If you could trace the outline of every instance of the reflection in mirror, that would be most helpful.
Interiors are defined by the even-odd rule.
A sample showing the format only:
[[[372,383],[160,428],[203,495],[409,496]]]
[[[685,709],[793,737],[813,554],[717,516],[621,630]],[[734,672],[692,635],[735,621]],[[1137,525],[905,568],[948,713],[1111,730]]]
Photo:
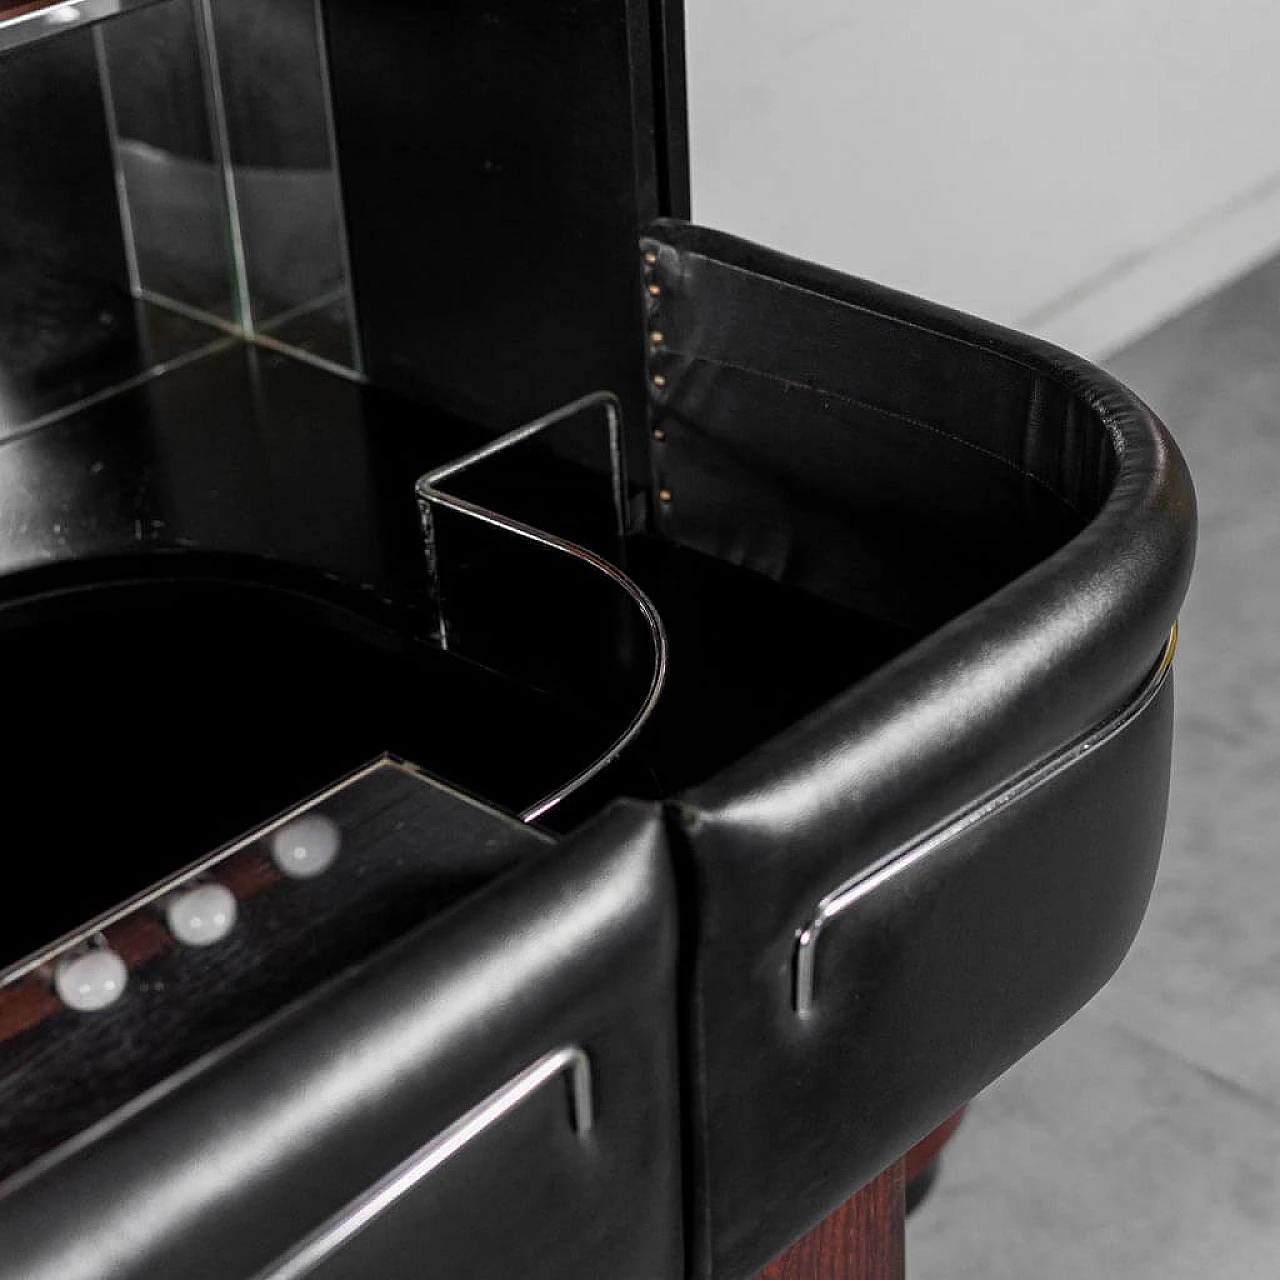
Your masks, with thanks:
[[[238,339],[256,340],[349,375],[359,372],[318,0],[281,0],[267,7],[244,0],[86,0],[51,6],[0,6],[0,439],[9,438]],[[44,20],[55,13],[72,15],[52,27]]]
[[[112,119],[100,74],[99,27],[70,28],[57,38],[24,45],[0,55],[0,353],[0,439],[48,420],[50,416],[224,340],[217,329],[157,308],[135,287],[132,238],[121,218],[117,196]]]
[[[242,248],[248,330],[347,368],[356,368],[357,352],[353,337],[344,229],[332,129],[320,0],[278,0],[267,6],[255,0],[205,0],[212,45],[220,75],[220,98]]]
[[[193,0],[171,0],[135,14],[127,22],[107,23],[95,30],[134,289],[137,295],[175,310],[192,310],[212,323],[237,324],[239,315],[231,219],[214,107],[215,82],[209,73],[202,18]]]

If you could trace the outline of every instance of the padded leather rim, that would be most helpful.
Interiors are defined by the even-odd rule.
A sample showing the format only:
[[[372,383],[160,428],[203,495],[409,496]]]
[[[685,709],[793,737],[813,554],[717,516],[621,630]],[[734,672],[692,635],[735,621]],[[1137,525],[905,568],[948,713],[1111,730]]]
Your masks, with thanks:
[[[1043,428],[1067,435],[1084,421],[1106,433],[1115,460],[1111,483],[1097,511],[1065,545],[776,739],[684,798],[696,809],[758,822],[762,796],[788,794],[790,825],[838,806],[840,795],[891,796],[931,826],[1107,718],[1144,678],[1173,625],[1190,576],[1195,545],[1195,497],[1184,460],[1162,424],[1139,398],[1103,371],[1046,343],[934,304],[704,228],[666,219],[654,224],[641,246],[656,259],[652,269],[662,308],[676,308],[683,348],[692,351],[738,343],[759,349],[775,303],[803,297],[805,323],[821,335],[844,323],[902,352],[896,379],[973,380],[980,377],[1025,389],[1031,402],[1062,399],[1066,420]],[[808,390],[821,392],[832,368],[865,365],[865,352],[829,350],[822,366],[794,371]],[[922,370],[912,359],[925,354],[948,367]],[[671,383],[653,394],[678,402],[682,388]],[[891,832],[895,845],[921,828]]]
[[[1028,795],[1124,731],[1156,698],[1169,678],[1178,638],[1178,628],[1175,622],[1159,661],[1133,698],[1117,712],[1059,752],[1054,753],[992,793],[981,798],[934,829],[924,833],[836,887],[819,901],[811,920],[797,933],[793,1001],[797,1015],[804,1018],[812,1012],[816,997],[816,964],[818,943],[827,927],[858,902],[898,875],[989,818]]]

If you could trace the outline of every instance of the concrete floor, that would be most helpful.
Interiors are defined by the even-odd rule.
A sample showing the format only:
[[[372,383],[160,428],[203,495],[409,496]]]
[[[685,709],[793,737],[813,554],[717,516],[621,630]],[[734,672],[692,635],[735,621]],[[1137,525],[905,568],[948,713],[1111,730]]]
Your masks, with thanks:
[[[1144,930],[1114,980],[1083,1012],[979,1098],[949,1149],[934,1193],[908,1223],[908,1271],[912,1280],[1107,1280],[1278,1280],[1280,1269],[1280,265],[1278,258],[1146,337],[1107,363],[1165,419],[1188,458],[1200,500],[1200,545],[1175,665],[1177,711],[1172,799],[1161,871]]]

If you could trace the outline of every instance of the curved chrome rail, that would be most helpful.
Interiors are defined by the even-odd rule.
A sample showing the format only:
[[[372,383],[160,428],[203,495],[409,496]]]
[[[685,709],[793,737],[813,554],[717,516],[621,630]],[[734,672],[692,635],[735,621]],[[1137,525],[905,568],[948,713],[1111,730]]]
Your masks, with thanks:
[[[592,1078],[590,1061],[585,1051],[577,1045],[566,1045],[549,1053],[530,1065],[434,1137],[357,1198],[345,1206],[257,1276],[255,1280],[298,1280],[314,1271],[445,1162],[558,1076],[568,1073],[571,1126],[579,1136],[589,1133],[593,1124]]]
[[[810,1015],[815,1004],[817,947],[824,930],[834,920],[884,884],[982,822],[1041,787],[1119,734],[1149,706],[1165,683],[1177,645],[1178,629],[1175,623],[1156,666],[1130,701],[1072,742],[931,829],[911,839],[841,884],[821,899],[808,923],[798,930],[795,952],[793,1002],[797,1016]]]
[[[626,531],[626,483],[622,446],[621,409],[617,398],[610,392],[595,392],[580,398],[422,476],[415,484],[427,557],[435,594],[439,598],[437,547],[433,507],[440,506],[581,561],[615,583],[633,603],[643,620],[653,647],[653,664],[647,694],[626,726],[603,753],[559,787],[519,813],[521,821],[532,824],[612,764],[637,737],[657,703],[667,677],[668,645],[665,629],[656,608],[634,581],[603,557],[575,543],[443,490],[441,484],[470,468],[575,417],[583,411],[598,406],[604,411],[611,465],[616,531],[620,539]],[[439,643],[448,648],[447,626],[442,611],[438,617]]]

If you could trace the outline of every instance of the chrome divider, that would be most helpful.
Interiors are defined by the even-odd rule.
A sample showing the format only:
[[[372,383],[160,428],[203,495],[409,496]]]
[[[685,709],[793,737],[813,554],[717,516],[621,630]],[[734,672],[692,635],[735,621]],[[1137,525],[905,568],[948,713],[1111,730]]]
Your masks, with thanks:
[[[668,666],[668,643],[663,623],[651,601],[625,573],[602,556],[581,545],[444,490],[441,486],[485,461],[530,440],[593,409],[602,410],[608,442],[616,535],[620,541],[627,529],[627,489],[622,442],[621,409],[614,394],[602,391],[586,395],[420,477],[416,486],[427,564],[436,611],[436,638],[443,648],[450,648],[450,633],[435,516],[440,507],[575,559],[613,582],[628,598],[642,619],[653,653],[647,692],[626,726],[605,751],[563,784],[522,811],[518,817],[527,824],[538,820],[614,762],[641,731],[661,695]]]

